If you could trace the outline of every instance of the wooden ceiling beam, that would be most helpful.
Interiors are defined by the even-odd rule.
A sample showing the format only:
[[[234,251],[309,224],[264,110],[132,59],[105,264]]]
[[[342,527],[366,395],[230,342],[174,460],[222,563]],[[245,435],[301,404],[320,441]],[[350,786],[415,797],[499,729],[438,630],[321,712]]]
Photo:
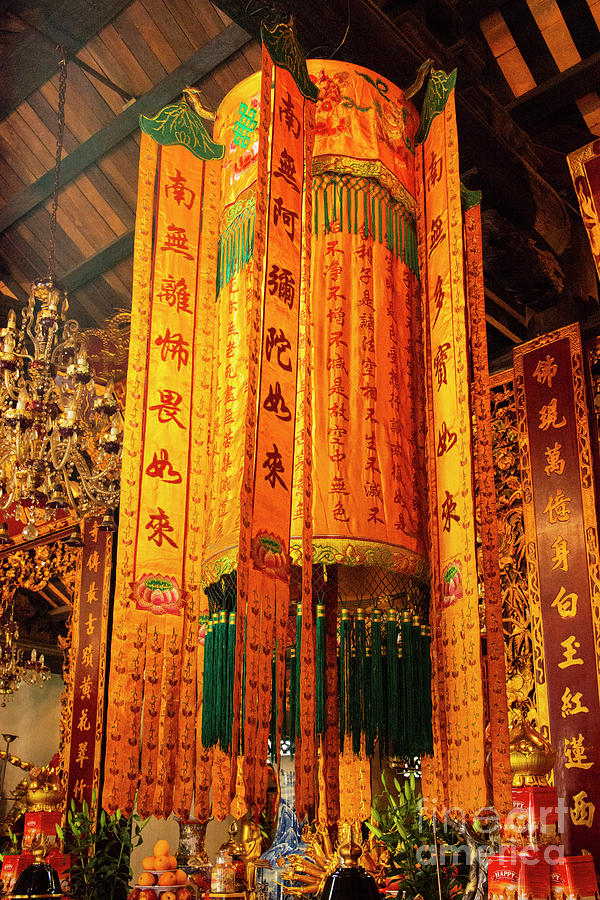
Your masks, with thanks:
[[[132,255],[134,244],[134,231],[130,230],[109,245],[68,272],[58,278],[59,283],[70,293],[74,293],[94,281],[116,265],[120,261]]]
[[[523,127],[528,127],[554,115],[560,110],[589,93],[600,88],[600,53],[596,53],[576,65],[552,77],[507,105],[507,109],[515,120]]]
[[[83,4],[77,0],[55,0],[50,4],[41,4],[35,0],[15,0],[7,7],[14,6],[20,18],[43,30],[49,38],[63,45],[69,53],[75,54],[96,34],[104,28],[130,4],[132,0],[95,0],[90,4]],[[45,39],[27,29],[13,37],[4,53],[0,54],[0,68],[2,72],[3,88],[0,98],[0,119],[4,118],[22,102],[55,74],[58,68],[59,58],[55,49],[48,45]]]
[[[183,88],[199,81],[245,46],[251,39],[247,32],[234,22],[168,75],[151,90],[128,107],[114,119],[63,159],[61,167],[61,187],[75,178],[137,129],[140,115],[153,115],[182,92]],[[0,232],[4,231],[51,196],[54,182],[54,171],[50,170],[9,201],[0,212]]]

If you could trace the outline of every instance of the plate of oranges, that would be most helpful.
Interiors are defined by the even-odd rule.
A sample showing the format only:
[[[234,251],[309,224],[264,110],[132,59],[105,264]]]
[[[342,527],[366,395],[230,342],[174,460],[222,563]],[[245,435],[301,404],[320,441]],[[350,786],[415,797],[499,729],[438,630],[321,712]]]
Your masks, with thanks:
[[[128,896],[128,900],[192,900],[193,894],[189,887],[188,875],[182,870],[178,868],[176,857],[171,855],[169,842],[163,839],[154,844],[153,855],[142,859],[142,871],[139,876],[136,885]]]

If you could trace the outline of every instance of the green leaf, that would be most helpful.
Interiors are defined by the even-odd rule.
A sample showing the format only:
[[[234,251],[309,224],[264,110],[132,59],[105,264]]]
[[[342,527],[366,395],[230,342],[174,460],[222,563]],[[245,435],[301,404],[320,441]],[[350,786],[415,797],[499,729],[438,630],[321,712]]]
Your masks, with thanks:
[[[366,826],[375,836],[379,838],[383,838],[383,832],[376,826],[372,822],[366,821]]]
[[[224,146],[214,142],[206,130],[201,118],[184,100],[177,104],[168,105],[153,117],[140,116],[140,129],[159,144],[164,146],[175,145],[185,146],[196,157],[203,160],[222,159],[224,155]]]

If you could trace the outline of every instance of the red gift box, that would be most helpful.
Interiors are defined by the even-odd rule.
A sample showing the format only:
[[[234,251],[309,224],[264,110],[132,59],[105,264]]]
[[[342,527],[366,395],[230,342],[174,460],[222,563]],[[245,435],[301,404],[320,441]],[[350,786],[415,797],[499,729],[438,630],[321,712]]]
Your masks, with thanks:
[[[61,825],[62,815],[61,811],[54,811],[52,812],[30,812],[25,815],[23,839],[22,846],[23,850],[30,850],[37,837],[44,836],[48,839],[51,847],[54,842],[58,846],[58,838],[56,832],[56,825]]]

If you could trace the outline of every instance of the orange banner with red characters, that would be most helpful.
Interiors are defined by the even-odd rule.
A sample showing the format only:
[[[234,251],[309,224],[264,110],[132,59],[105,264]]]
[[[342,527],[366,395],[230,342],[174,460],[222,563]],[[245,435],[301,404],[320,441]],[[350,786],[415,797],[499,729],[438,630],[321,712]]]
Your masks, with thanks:
[[[431,606],[434,720],[434,759],[423,763],[424,796],[438,806],[451,805],[472,813],[486,803],[486,784],[484,766],[484,716],[474,512],[472,439],[463,260],[463,239],[454,90],[456,73],[431,72],[418,139],[417,160],[420,271],[424,295],[428,409],[428,463],[432,580]]]
[[[199,762],[208,768],[211,758],[196,748],[198,677],[198,616],[200,609],[200,560],[203,532],[204,460],[207,454],[208,422],[214,318],[209,307],[216,280],[217,204],[221,148],[211,143],[198,116],[183,103],[168,107],[151,120],[143,119],[134,269],[134,287],[126,407],[117,574],[107,726],[106,771],[103,807],[131,812],[137,788],[137,806],[142,815],[166,816],[174,809],[183,817],[190,815],[195,778],[204,781]],[[176,123],[182,145],[173,144],[165,123]]]
[[[271,57],[267,46],[263,46],[256,210],[254,241],[255,269],[251,292],[250,363],[239,552],[236,662],[234,710],[243,692],[244,714],[242,742],[245,800],[250,805],[263,806],[267,784],[266,756],[271,712],[271,660],[275,644],[275,622],[286,616],[289,599],[290,533],[294,463],[300,308],[306,300],[310,255],[310,215],[312,126],[311,119],[313,102],[297,85],[298,72],[293,74]],[[271,48],[290,39],[291,30],[286,25],[264,36]],[[233,735],[234,752],[239,748],[237,723]],[[302,798],[303,779],[298,787]]]

